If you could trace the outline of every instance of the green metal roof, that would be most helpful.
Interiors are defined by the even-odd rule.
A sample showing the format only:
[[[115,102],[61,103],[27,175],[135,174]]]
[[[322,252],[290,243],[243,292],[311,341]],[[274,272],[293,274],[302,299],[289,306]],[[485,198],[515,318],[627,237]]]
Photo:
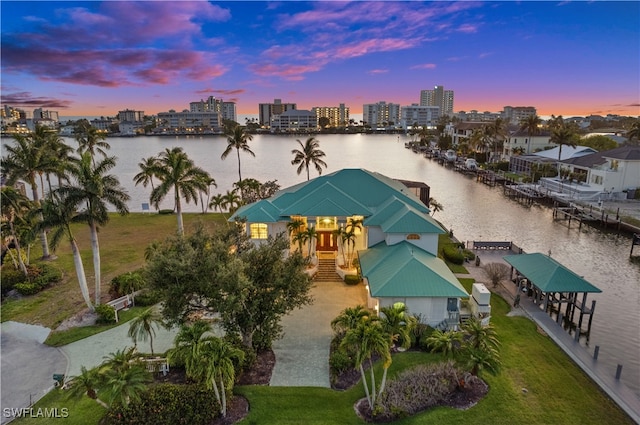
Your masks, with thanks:
[[[439,224],[438,224],[426,213],[421,212],[399,200],[394,196],[382,205],[375,214],[364,221],[365,226],[380,226],[385,233],[446,233]]]
[[[532,253],[530,254],[509,255],[503,257],[505,261],[511,265],[536,286],[544,292],[573,292],[578,293],[582,292],[595,293],[600,293],[602,291],[572,271],[565,267],[549,256],[541,253]]]
[[[404,241],[397,244],[389,246],[382,242],[366,250],[358,252],[362,273],[368,280],[371,297],[468,297],[467,293],[458,280],[441,259],[408,242]]]
[[[237,210],[234,216],[243,217],[250,223],[272,223],[281,221],[279,211],[269,200],[265,199],[251,204],[243,206]]]
[[[307,215],[348,216],[355,215],[370,216],[391,197],[396,197],[400,202],[428,216],[429,210],[407,187],[396,181],[380,174],[362,169],[344,169],[281,190],[268,199],[277,209],[282,222],[292,215]],[[229,220],[233,221],[237,217],[249,217],[253,208],[259,208],[258,203],[253,203],[237,211]]]

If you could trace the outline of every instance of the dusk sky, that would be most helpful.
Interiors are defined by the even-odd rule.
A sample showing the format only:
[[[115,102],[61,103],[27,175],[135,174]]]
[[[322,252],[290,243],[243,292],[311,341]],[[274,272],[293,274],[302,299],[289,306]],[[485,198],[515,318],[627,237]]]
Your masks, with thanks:
[[[540,116],[605,114],[640,115],[640,2],[568,1],[432,2],[370,1],[342,2],[243,2],[111,1],[105,2],[1,1],[1,104],[32,110],[38,107],[58,111],[60,116],[113,116],[123,109],[143,110],[147,114],[190,108],[188,103],[212,96],[236,103],[238,115],[258,113],[258,103],[271,103],[276,97],[301,109],[345,103],[353,114],[362,114],[362,104],[383,101],[407,105],[419,102],[420,91],[439,85],[455,92],[454,110],[501,111],[504,106],[535,106]]]

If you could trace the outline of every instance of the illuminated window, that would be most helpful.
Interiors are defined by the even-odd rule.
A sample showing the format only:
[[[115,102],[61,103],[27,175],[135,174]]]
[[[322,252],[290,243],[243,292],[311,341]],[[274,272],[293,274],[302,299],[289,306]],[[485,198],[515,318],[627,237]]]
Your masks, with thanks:
[[[334,229],[338,226],[336,225],[337,221],[335,217],[318,217],[317,220],[317,229],[320,230],[332,230]]]
[[[420,239],[420,235],[413,233],[415,234],[408,234],[406,238],[408,240],[418,240]]]
[[[253,223],[251,224],[250,225],[250,238],[253,239],[267,239],[268,233],[267,228],[267,224],[261,223]]]

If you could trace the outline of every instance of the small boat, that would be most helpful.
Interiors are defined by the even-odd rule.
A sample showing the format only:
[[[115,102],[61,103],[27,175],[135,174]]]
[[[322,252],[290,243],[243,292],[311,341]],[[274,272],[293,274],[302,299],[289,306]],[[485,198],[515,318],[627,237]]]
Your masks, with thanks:
[[[455,151],[451,149],[450,149],[446,151],[444,155],[444,159],[449,162],[455,162],[457,159],[457,155]]]
[[[475,171],[478,169],[478,165],[475,159],[471,158],[467,158],[465,161],[465,167],[466,169],[471,171]]]

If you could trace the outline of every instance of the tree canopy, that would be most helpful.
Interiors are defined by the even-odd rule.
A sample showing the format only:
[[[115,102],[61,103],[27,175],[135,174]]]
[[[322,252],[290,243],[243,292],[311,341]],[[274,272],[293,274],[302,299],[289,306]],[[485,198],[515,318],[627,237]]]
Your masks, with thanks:
[[[176,236],[168,239],[150,254],[146,269],[148,280],[154,288],[161,292],[164,303],[163,313],[168,321],[174,323],[183,323],[196,312],[216,312],[220,314],[222,326],[228,334],[240,336],[245,347],[257,350],[270,348],[273,341],[281,336],[282,328],[280,321],[282,316],[297,308],[312,302],[310,294],[311,280],[304,270],[306,262],[298,252],[284,259],[282,253],[288,246],[289,242],[285,235],[270,238],[263,244],[255,246],[249,242],[241,226],[230,226],[208,233],[201,227],[191,235],[182,237]]]

